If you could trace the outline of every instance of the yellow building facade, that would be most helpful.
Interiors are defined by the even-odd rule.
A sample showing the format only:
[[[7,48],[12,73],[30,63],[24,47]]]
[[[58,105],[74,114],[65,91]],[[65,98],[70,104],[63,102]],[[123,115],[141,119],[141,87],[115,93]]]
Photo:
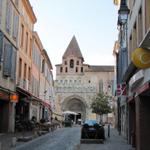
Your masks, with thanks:
[[[17,81],[16,90],[19,96],[19,101],[16,105],[16,118],[22,120],[26,120],[30,119],[30,102],[32,97],[31,80],[32,59],[32,48],[33,36],[34,24],[35,24],[37,20],[35,15],[32,9],[30,2],[27,0],[22,0],[20,1],[19,2],[20,19],[19,24],[19,35],[18,48],[17,67],[17,71],[16,75]]]

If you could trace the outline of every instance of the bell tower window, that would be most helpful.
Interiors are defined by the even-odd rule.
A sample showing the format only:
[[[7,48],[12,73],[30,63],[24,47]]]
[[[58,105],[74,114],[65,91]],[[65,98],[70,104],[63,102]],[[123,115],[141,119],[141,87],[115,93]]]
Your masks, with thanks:
[[[66,66],[65,70],[66,74],[68,72],[68,68]]]
[[[67,65],[67,61],[65,61],[65,65]]]
[[[74,60],[72,58],[70,61],[70,68],[74,68]]]
[[[63,67],[60,67],[60,72],[63,72]]]

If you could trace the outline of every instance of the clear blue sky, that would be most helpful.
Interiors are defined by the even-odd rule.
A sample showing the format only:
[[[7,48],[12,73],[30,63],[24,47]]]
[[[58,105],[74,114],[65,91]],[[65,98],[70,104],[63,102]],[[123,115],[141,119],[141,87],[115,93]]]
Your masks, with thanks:
[[[62,62],[62,56],[74,34],[75,35],[85,61],[85,63],[92,65],[114,65],[114,60],[112,54],[114,43],[117,38],[117,7],[113,4],[113,0],[45,0],[47,1],[41,0],[30,0],[32,6],[35,13],[37,17],[37,22],[35,26],[35,29],[38,33],[42,42],[44,47],[47,51],[53,66],[54,70],[54,76],[55,74],[55,65]]]

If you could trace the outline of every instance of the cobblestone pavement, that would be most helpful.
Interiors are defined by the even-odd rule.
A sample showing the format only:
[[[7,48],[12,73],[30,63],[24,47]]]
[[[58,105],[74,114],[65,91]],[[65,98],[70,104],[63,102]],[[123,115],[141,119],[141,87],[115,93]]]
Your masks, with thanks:
[[[131,146],[127,144],[126,140],[121,136],[119,136],[117,131],[116,130],[116,129],[111,128],[110,134],[110,138],[106,137],[106,142],[105,140],[104,144],[81,144],[77,146],[76,150],[134,150]],[[106,132],[108,131],[105,128]]]
[[[1,150],[133,150],[130,145],[128,145],[126,141],[123,137],[118,135],[118,133],[115,129],[111,128],[110,134],[110,138],[107,138],[104,144],[80,144],[80,129],[82,129],[78,126],[71,128],[70,127],[66,128],[62,128],[58,129],[53,132],[48,133],[30,141],[25,143],[26,142],[17,142],[17,146],[12,148],[8,147],[8,146],[11,142],[10,143],[9,138],[4,139],[7,146]],[[106,130],[106,135],[107,133],[107,127]]]
[[[77,146],[75,145],[79,145],[80,139],[80,127],[71,127],[73,128],[67,127],[69,128],[61,128],[56,130],[56,131],[48,133],[49,134],[44,135],[26,143],[11,149],[12,150],[75,150],[73,149]]]

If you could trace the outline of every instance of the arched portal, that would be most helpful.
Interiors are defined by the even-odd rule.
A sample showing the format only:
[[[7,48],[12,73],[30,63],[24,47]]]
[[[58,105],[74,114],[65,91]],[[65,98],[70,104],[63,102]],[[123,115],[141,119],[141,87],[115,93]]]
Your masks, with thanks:
[[[85,120],[86,116],[86,105],[83,101],[82,98],[76,96],[74,97],[69,97],[64,100],[62,104],[62,110],[63,112],[68,111],[74,112],[77,114],[75,115],[70,115],[71,119],[77,123],[78,122],[82,120],[83,121]]]

